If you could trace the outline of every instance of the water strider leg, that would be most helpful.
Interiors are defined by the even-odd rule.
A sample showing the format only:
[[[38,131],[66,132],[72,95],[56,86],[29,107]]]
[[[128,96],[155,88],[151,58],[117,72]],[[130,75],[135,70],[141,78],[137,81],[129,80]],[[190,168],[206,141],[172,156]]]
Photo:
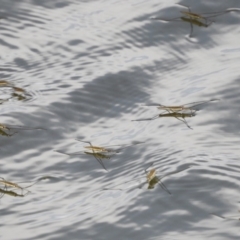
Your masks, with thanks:
[[[171,195],[171,193],[163,183],[163,181],[162,183],[160,179],[159,182],[159,184],[163,190],[164,190],[169,194]]]
[[[103,168],[107,171],[108,171],[105,166],[102,160],[94,155],[94,156],[95,158]],[[79,140],[77,141],[88,143],[92,148],[92,150],[93,154],[97,153],[94,151],[92,144],[91,143],[91,142]]]

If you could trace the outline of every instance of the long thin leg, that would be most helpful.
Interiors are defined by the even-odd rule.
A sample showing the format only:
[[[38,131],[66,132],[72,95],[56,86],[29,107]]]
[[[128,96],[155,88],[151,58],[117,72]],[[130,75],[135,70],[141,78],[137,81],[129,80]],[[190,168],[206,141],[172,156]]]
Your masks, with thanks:
[[[189,129],[193,130],[194,129],[190,127],[185,119],[183,117],[183,120],[175,116],[176,120],[177,118],[178,120],[183,122]]]
[[[158,116],[160,115],[157,115],[152,118],[142,119],[130,120],[133,121],[149,121],[154,120],[160,117]]]
[[[87,141],[83,141],[83,140],[76,139],[76,140],[81,142],[88,143],[92,148],[92,146],[91,142]]]
[[[137,143],[127,144],[122,144],[124,145],[117,144],[113,145],[103,146],[104,149],[112,151],[111,150],[113,149],[110,149],[110,147],[118,146],[122,147],[116,150],[112,150],[114,151],[113,152],[119,151],[118,150],[126,148],[132,146],[139,144],[145,143],[143,142],[135,142]],[[75,140],[82,142],[86,142],[84,141],[82,141],[76,138]],[[87,143],[89,143],[88,141]]]
[[[108,171],[105,166],[102,160],[102,159],[99,158],[94,155],[95,158],[103,168],[107,171]]]
[[[163,181],[162,183],[160,179],[159,184],[163,190],[164,190],[169,194],[171,195],[171,193],[163,183]]]
[[[193,34],[193,25],[194,24],[190,23],[191,29],[189,37],[191,38]]]
[[[182,170],[170,172],[165,175],[159,179],[159,183],[162,189],[169,193],[170,195],[171,193],[163,183],[161,180],[162,179],[167,176],[175,174],[183,171],[189,168],[190,167],[187,168]]]
[[[146,183],[145,181],[144,183],[140,184],[138,188],[141,189],[143,188]]]
[[[148,167],[144,169],[145,173],[147,173],[147,169],[149,169],[154,163],[154,162],[149,165],[151,166],[148,166]]]
[[[240,220],[240,216],[230,216],[229,217],[225,216],[227,217],[219,215],[214,213],[210,213],[213,215],[223,219],[230,220]]]
[[[53,150],[56,152],[70,156],[73,156],[83,154],[83,152],[82,151],[71,153],[67,153],[57,150]]]
[[[181,21],[181,18],[179,17],[174,18],[170,19],[165,19],[157,17],[155,18],[149,18],[152,20],[159,20],[168,22],[175,21],[179,21],[177,20]]]
[[[162,179],[168,176],[179,173],[186,170],[187,169],[188,169],[192,166],[190,166],[186,168],[178,171],[175,171],[167,173],[163,176],[160,178]]]
[[[175,116],[174,115],[175,118],[181,121],[186,124],[187,127],[193,130],[188,124],[186,120],[183,118],[183,120]],[[172,110],[165,110],[170,113],[172,112],[170,111]],[[173,111],[172,111],[173,114],[175,112]]]
[[[4,196],[4,193],[1,192],[0,199]]]
[[[93,146],[90,141],[85,141],[77,139],[75,140],[82,142],[87,143],[92,147],[92,151],[95,158],[103,168],[107,171],[108,171],[103,163],[103,161],[99,158],[95,156],[96,152],[94,151]]]
[[[190,108],[195,111],[197,110],[191,108],[198,106],[199,106],[206,103],[214,101],[218,101],[220,99],[211,99],[207,101],[202,101],[194,102],[183,104],[183,108],[184,107],[188,105],[193,105],[187,108],[191,109]],[[180,110],[178,111],[173,111],[176,112],[182,111]]]
[[[103,168],[107,171],[108,171],[103,163],[103,161],[99,158],[95,156],[95,154],[94,155],[95,158]],[[88,142],[91,147],[92,147],[92,151],[93,153],[96,153],[94,150],[92,145],[91,142]],[[83,140],[83,142],[84,142],[84,141]]]
[[[47,130],[41,127],[33,127],[35,128],[21,126],[15,125],[6,125],[5,127],[9,130],[13,129],[24,130]]]

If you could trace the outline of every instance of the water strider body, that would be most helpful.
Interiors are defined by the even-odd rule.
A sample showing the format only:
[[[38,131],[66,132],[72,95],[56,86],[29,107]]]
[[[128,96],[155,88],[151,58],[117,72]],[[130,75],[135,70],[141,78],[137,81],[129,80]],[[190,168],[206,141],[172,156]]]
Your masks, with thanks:
[[[152,169],[148,172],[146,172],[146,176],[148,185],[148,189],[154,189],[155,185],[160,182],[160,180],[156,175],[156,169]]]
[[[186,118],[194,117],[196,115],[195,112],[191,113],[180,113],[175,112],[171,113],[165,113],[167,114],[162,113],[155,116],[151,118],[140,119],[132,120],[133,121],[149,121],[154,120],[158,118],[170,118],[168,117],[176,118],[178,120],[183,122],[188,128],[192,129],[187,122]]]
[[[98,146],[94,146],[88,141],[84,141],[80,140],[76,139],[81,142],[88,143],[89,145],[90,146],[85,146],[83,147],[87,150],[70,153],[66,153],[61,151],[57,151],[57,152],[71,156],[85,154],[94,156],[94,157],[105,170],[107,170],[102,160],[105,159],[109,159],[117,153],[118,153],[122,150],[128,147],[142,143],[142,142],[135,143],[127,145],[114,145],[102,147]],[[118,148],[112,148],[116,146],[121,146]]]
[[[146,105],[147,106],[157,106],[157,108],[161,110],[165,110],[165,112],[173,113],[174,112],[178,113],[181,112],[188,111],[192,112],[196,112],[198,110],[195,107],[211,102],[219,100],[220,99],[209,99],[211,100],[203,101],[193,102],[181,105],[170,106],[164,105],[158,103]]]
[[[212,22],[208,23],[204,23],[196,19],[191,19],[190,17],[190,19],[186,17],[181,17],[181,20],[185,22],[187,22],[194,25],[201,27],[205,27],[206,29],[210,24],[211,26]],[[191,30],[190,36],[192,36],[192,27]]]
[[[188,118],[196,116],[197,109],[194,107],[198,106],[214,101],[219,100],[217,99],[212,99],[208,101],[204,101],[194,102],[182,105],[176,106],[168,106],[157,103],[158,104],[150,104],[145,106],[157,106],[157,108],[164,111],[164,112],[161,113],[151,118],[140,119],[132,120],[133,121],[150,121],[159,118],[173,117],[184,123],[188,128],[192,129],[188,124],[186,120],[186,118]]]
[[[0,198],[2,198],[5,194],[13,197],[22,197],[26,196],[29,192],[29,191],[24,194],[19,194],[13,191],[5,190],[0,188]]]

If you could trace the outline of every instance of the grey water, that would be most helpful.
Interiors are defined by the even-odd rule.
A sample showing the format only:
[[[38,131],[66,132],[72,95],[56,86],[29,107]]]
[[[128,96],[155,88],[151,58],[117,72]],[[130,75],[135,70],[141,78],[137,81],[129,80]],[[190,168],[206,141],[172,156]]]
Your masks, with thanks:
[[[0,0],[1,5],[0,12],[0,80],[8,82],[10,86],[0,87],[0,100],[1,125],[9,125],[9,129],[0,129],[12,136],[0,135],[0,177],[24,186],[44,176],[50,176],[29,188],[30,193],[23,197],[14,197],[0,193],[0,240],[25,240],[42,239],[55,240],[76,239],[119,240],[192,239],[239,239],[240,195],[240,74],[239,70],[240,58],[240,2],[236,0],[222,1],[201,1],[133,0],[126,1],[118,0]],[[220,100],[200,105],[195,117],[185,119],[191,128],[176,118],[159,118],[153,121],[131,121],[136,119],[151,118],[161,112],[155,106],[144,106],[149,103],[159,103],[165,105],[179,105],[200,101],[207,101],[214,98]],[[189,6],[192,12],[199,13],[219,12],[224,13],[212,18],[213,23],[206,27],[193,26],[192,36],[190,23],[182,21],[157,21],[150,18],[157,17],[165,19],[179,18],[187,8],[181,5]],[[94,146],[127,145],[138,142],[144,142],[124,149],[110,158],[102,159],[107,171],[103,169],[94,156],[84,153],[84,147],[89,145],[76,140],[90,141]],[[153,163],[159,177],[175,171],[183,171],[163,178],[162,182],[172,194],[168,194],[158,183],[153,189],[138,187],[146,176],[144,170]],[[71,153],[79,151],[79,155],[71,156],[62,154],[56,151]],[[226,217],[236,215],[236,220]],[[10,126],[23,126],[14,129]]]

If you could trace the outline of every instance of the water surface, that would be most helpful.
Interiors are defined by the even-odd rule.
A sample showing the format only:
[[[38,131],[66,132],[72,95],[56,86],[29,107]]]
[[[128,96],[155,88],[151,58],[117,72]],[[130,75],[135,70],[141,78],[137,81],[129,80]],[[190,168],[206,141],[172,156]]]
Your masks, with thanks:
[[[9,88],[2,93],[4,101],[1,105],[1,124],[41,127],[46,130],[19,131],[11,137],[0,136],[1,146],[0,177],[13,181],[28,183],[46,175],[54,177],[39,182],[30,188],[31,193],[23,198],[15,198],[5,195],[1,198],[0,213],[2,217],[0,237],[7,240],[24,239],[145,239],[192,239],[193,235],[196,239],[239,239],[239,221],[223,219],[210,214],[215,213],[222,216],[237,215],[239,209],[240,165],[239,161],[240,127],[239,63],[240,59],[239,30],[240,12],[234,11],[214,18],[214,23],[206,29],[194,26],[193,37],[189,38],[190,24],[183,22],[170,22],[152,21],[151,17],[171,18],[180,16],[180,11],[185,9],[172,1],[141,0],[119,1],[85,1],[35,0],[15,1],[1,0],[1,11],[1,79],[9,82],[29,93],[27,100],[12,98]],[[152,121],[134,122],[130,120],[155,116],[160,111],[155,107],[143,107],[145,103],[155,102],[167,105],[178,105],[213,98],[220,100],[199,107],[196,116],[187,120],[193,131],[175,118],[163,118]],[[137,141],[146,143],[130,147],[108,160],[103,160],[108,170],[104,170],[94,158],[88,155],[69,156],[58,153],[54,150],[69,152],[81,151],[86,144],[76,141],[76,137],[100,146],[128,144]],[[137,188],[139,182],[124,182],[144,176],[144,169],[153,162],[160,176],[172,171],[185,170],[162,180],[173,195],[169,195],[158,186],[151,190]],[[240,4],[237,0],[212,2],[204,1],[180,1],[179,3],[190,6],[192,11],[200,13],[220,11],[230,8],[240,8]],[[102,188],[113,188],[121,182],[126,191],[103,191]]]

